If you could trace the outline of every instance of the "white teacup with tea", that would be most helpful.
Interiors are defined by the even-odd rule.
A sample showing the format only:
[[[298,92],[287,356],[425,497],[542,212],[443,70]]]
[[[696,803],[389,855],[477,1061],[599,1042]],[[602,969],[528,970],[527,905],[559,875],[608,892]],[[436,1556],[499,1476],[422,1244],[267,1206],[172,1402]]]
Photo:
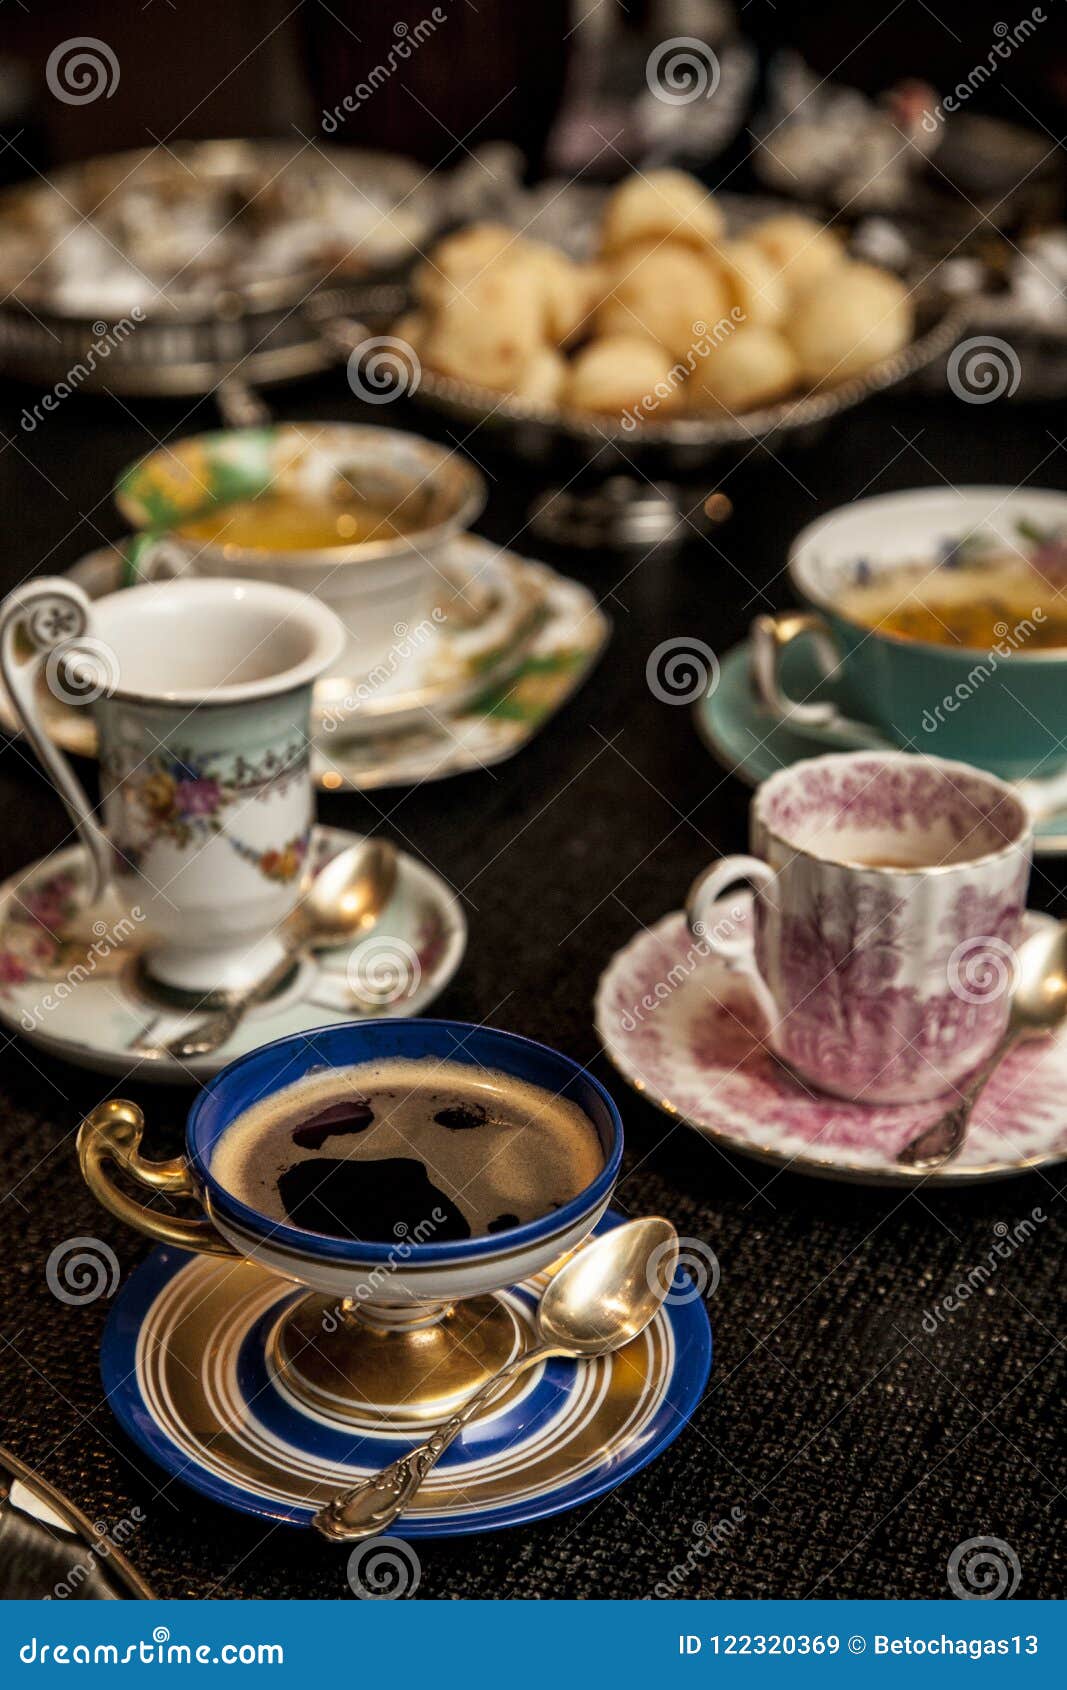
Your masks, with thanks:
[[[448,544],[471,525],[485,502],[485,484],[477,468],[453,449],[397,430],[331,422],[226,430],[190,437],[145,456],[121,474],[114,494],[120,510],[139,530],[125,548],[132,571],[143,581],[182,575],[268,581],[310,592],[332,608],[346,627],[341,673],[362,676],[394,657],[409,627],[427,615],[441,590],[449,587]]]

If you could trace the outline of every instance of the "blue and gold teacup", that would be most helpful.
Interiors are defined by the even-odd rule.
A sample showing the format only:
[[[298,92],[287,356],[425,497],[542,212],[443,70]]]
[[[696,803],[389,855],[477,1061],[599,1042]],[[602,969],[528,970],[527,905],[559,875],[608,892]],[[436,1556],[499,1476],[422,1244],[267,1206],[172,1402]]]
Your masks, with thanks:
[[[346,1423],[385,1420],[393,1427],[442,1419],[518,1352],[524,1334],[511,1304],[497,1293],[542,1271],[579,1244],[603,1217],[619,1172],[623,1139],[620,1113],[601,1084],[567,1056],[512,1033],[450,1021],[387,1019],[322,1027],[274,1041],[231,1063],[201,1091],[187,1119],[186,1155],[158,1163],[141,1155],[142,1114],[134,1103],[115,1098],[96,1107],[79,1128],[78,1149],[82,1173],[98,1201],[127,1224],[168,1246],[250,1260],[304,1289],[265,1338],[269,1363],[281,1387],[306,1409]],[[233,1195],[213,1172],[217,1148],[230,1127],[245,1112],[313,1073],[394,1058],[465,1065],[525,1082],[576,1104],[596,1131],[604,1160],[598,1174],[575,1197],[537,1219],[471,1238],[436,1242],[414,1230],[390,1244],[330,1236],[272,1219]],[[152,1195],[190,1200],[202,1212],[193,1219],[151,1207]]]
[[[812,736],[826,735],[835,748],[902,748],[964,761],[1007,779],[1046,779],[1067,765],[1067,648],[1028,645],[1027,618],[995,624],[993,641],[985,648],[916,639],[864,624],[847,607],[854,589],[911,564],[952,569],[962,549],[975,544],[1016,557],[1031,556],[1036,546],[1062,550],[1061,534],[1067,534],[1067,494],[1023,487],[948,487],[903,492],[857,501],[806,526],[791,547],[788,573],[807,610],[758,617],[752,627],[754,680],[762,702],[776,717]],[[812,657],[821,678],[813,687],[809,673]]]

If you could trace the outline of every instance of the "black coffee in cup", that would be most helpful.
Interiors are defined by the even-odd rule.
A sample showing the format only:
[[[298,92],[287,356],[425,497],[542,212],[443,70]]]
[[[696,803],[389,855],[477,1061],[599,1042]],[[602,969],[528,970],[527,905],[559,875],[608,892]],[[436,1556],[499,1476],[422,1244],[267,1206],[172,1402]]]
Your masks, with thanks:
[[[212,1156],[211,1173],[234,1197],[272,1220],[336,1238],[385,1243],[439,1243],[496,1233],[543,1216],[579,1195],[603,1168],[605,1158],[595,1126],[576,1104],[527,1082],[457,1062],[397,1059],[313,1074],[245,1111],[224,1133]]]

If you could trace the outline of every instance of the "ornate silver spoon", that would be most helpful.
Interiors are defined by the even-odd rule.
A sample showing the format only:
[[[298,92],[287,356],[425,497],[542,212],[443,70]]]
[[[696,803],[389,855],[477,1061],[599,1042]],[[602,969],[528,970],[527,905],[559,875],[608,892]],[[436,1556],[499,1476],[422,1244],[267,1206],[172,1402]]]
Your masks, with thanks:
[[[382,1533],[409,1506],[433,1466],[470,1420],[515,1376],[549,1357],[561,1356],[576,1360],[591,1359],[612,1352],[639,1335],[652,1320],[671,1287],[678,1259],[678,1239],[673,1225],[662,1217],[647,1217],[623,1225],[580,1247],[551,1279],[537,1311],[534,1345],[497,1372],[422,1444],[369,1479],[337,1495],[316,1514],[312,1523],[325,1536],[336,1541],[355,1541]]]

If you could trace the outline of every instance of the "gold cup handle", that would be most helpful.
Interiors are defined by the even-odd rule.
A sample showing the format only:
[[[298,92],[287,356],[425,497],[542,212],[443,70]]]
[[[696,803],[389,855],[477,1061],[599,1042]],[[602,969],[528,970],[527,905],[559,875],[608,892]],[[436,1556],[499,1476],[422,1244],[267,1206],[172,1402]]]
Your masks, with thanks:
[[[797,638],[806,635],[811,638],[824,681],[833,678],[841,669],[841,656],[829,624],[818,612],[790,612],[755,617],[751,627],[753,681],[761,703],[778,719],[794,727],[844,738],[860,749],[888,747],[894,742],[868,724],[847,717],[829,700],[815,701],[795,699],[785,692],[780,679],[781,660],[786,649]]]
[[[156,1211],[123,1190],[113,1177],[112,1165],[125,1172],[133,1182],[151,1192],[159,1192],[200,1202],[200,1197],[184,1157],[156,1162],[146,1159],[139,1153],[144,1124],[143,1112],[131,1102],[115,1098],[97,1106],[82,1122],[77,1139],[79,1162],[84,1179],[99,1202],[122,1221],[155,1240],[197,1252],[232,1256],[237,1253],[207,1217],[188,1219]]]

